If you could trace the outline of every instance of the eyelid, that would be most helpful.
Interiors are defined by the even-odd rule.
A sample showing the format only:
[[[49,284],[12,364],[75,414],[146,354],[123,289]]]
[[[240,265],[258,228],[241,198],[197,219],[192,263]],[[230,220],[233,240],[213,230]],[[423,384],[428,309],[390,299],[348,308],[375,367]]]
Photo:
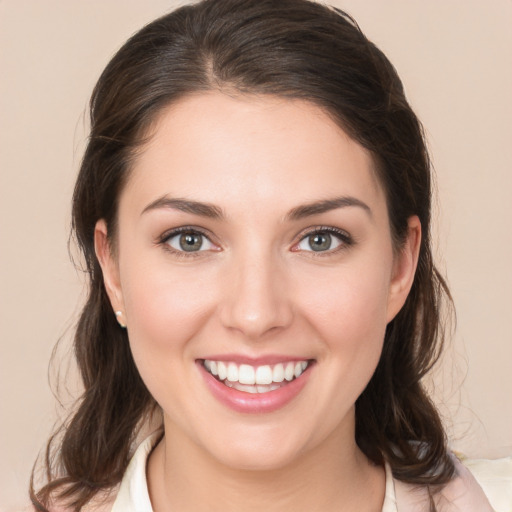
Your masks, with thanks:
[[[163,245],[165,249],[179,256],[189,257],[200,256],[202,253],[222,250],[215,241],[211,233],[203,228],[192,225],[187,225],[170,229],[166,231],[156,239],[156,244]],[[332,254],[356,244],[354,238],[345,230],[332,226],[323,226],[309,227],[303,230],[296,236],[296,240],[291,248],[291,252],[307,252],[319,257]],[[215,248],[190,252],[178,250],[169,245],[168,242],[171,238],[184,233],[198,233],[207,239]],[[337,238],[340,243],[338,247],[324,251],[306,251],[298,248],[298,245],[307,237],[317,233],[327,233]]]
[[[347,248],[355,244],[354,238],[345,230],[332,226],[322,226],[310,227],[303,230],[297,235],[297,240],[293,245],[291,249],[294,252],[303,252],[312,253],[315,257],[318,256],[331,255],[339,251]],[[299,249],[298,245],[308,237],[318,233],[327,233],[337,238],[340,242],[340,246],[324,251],[320,251],[316,252],[312,250],[310,251]]]
[[[187,225],[170,229],[166,231],[161,235],[160,235],[156,241],[156,245],[163,245],[165,249],[177,255],[187,257],[193,257],[201,255],[201,253],[216,251],[220,251],[221,249],[212,239],[213,237],[211,233],[204,229],[197,226]],[[199,234],[208,240],[214,247],[209,249],[189,252],[179,250],[173,247],[168,243],[170,239],[184,233],[194,233]]]

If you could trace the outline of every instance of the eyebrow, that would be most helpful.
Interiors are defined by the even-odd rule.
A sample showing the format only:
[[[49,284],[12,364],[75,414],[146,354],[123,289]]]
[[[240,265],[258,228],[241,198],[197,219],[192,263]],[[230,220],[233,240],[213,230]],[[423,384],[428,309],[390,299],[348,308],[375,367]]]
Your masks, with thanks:
[[[330,199],[322,200],[299,206],[294,208],[287,214],[286,218],[290,220],[299,220],[307,217],[324,213],[335,209],[349,207],[358,207],[363,209],[371,217],[373,217],[370,207],[362,201],[354,197],[348,196],[343,196]]]
[[[209,218],[220,220],[224,218],[224,215],[222,209],[212,204],[185,199],[177,198],[171,198],[167,196],[164,196],[154,201],[144,208],[141,215],[149,211],[162,208],[169,208]]]
[[[290,210],[285,217],[286,220],[295,221],[315,215],[321,214],[335,209],[349,207],[358,207],[362,209],[372,218],[372,212],[369,206],[362,201],[354,197],[348,196],[344,196],[317,201],[303,205],[298,206]],[[221,208],[213,204],[186,199],[164,196],[157,199],[144,208],[141,215],[152,210],[164,208],[170,208],[200,216],[219,220],[223,220],[225,216]]]

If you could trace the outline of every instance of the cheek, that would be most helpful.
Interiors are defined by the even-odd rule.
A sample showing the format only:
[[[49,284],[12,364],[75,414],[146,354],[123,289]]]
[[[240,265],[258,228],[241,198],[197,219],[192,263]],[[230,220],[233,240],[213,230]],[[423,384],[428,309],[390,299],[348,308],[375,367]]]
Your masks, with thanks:
[[[127,279],[122,283],[128,324],[129,341],[134,360],[141,377],[153,397],[166,413],[185,428],[192,413],[185,398],[191,394],[190,382],[194,382],[195,365],[189,363],[197,356],[196,334],[203,329],[209,317],[215,302],[212,293],[213,288],[205,289],[206,276],[190,275],[183,269],[170,269],[169,265],[146,265],[143,272],[130,271],[126,273]]]
[[[382,349],[386,324],[386,314],[385,301],[386,295],[375,290],[361,287],[352,289],[351,293],[345,293],[342,298],[331,302],[331,308],[327,313],[332,320],[323,319],[323,323],[326,327],[325,335],[328,340],[328,351],[333,360],[338,366],[339,375],[343,375],[344,383],[348,390],[354,390],[357,397],[364,388],[371,377],[378,363]]]
[[[215,302],[212,293],[213,288],[207,289],[204,284],[208,282],[206,276],[193,275],[185,269],[178,269],[159,264],[153,265],[135,265],[121,276],[124,303],[127,317],[130,342],[135,360],[142,376],[164,374],[169,371],[181,372],[183,358],[190,357],[190,351],[194,347],[189,342],[202,327],[207,320]],[[160,364],[165,360],[165,365]]]
[[[330,332],[329,338],[339,336],[349,340],[360,340],[375,331],[382,332],[386,325],[387,305],[389,289],[389,274],[385,265],[362,265],[354,268],[342,267],[338,271],[325,274],[309,272],[304,274],[304,278],[301,285],[302,307],[303,314],[320,329]]]
[[[379,361],[385,334],[389,285],[388,274],[382,265],[367,266],[356,269],[340,268],[340,272],[325,279],[309,274],[308,282],[303,283],[303,295],[302,308],[303,316],[317,334],[321,337],[323,346],[323,356],[327,362],[332,363],[330,377],[333,386],[341,384],[353,401],[360,394],[371,377]]]

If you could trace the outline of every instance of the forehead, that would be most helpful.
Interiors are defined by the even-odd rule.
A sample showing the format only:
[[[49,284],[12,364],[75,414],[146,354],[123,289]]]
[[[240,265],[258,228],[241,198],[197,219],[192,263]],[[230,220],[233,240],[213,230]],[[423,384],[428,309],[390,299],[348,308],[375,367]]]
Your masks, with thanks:
[[[232,206],[280,204],[284,208],[292,208],[297,204],[339,195],[364,196],[367,201],[381,201],[384,194],[375,176],[373,160],[369,152],[351,138],[319,107],[309,102],[268,96],[230,96],[216,92],[189,96],[164,109],[154,123],[147,144],[142,148],[134,162],[124,195],[136,195],[142,205],[164,194]]]

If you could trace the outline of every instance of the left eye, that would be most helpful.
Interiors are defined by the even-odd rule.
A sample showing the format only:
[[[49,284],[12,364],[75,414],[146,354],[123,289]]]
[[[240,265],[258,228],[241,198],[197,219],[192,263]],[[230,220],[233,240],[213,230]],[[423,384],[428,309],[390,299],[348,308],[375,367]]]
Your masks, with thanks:
[[[296,246],[298,250],[306,251],[321,252],[331,251],[341,246],[343,242],[340,235],[335,234],[325,231],[319,231],[310,234],[303,238]]]
[[[192,231],[185,231],[169,237],[166,241],[167,244],[174,249],[181,252],[196,252],[210,250],[214,248],[213,244],[206,236],[201,233]]]

